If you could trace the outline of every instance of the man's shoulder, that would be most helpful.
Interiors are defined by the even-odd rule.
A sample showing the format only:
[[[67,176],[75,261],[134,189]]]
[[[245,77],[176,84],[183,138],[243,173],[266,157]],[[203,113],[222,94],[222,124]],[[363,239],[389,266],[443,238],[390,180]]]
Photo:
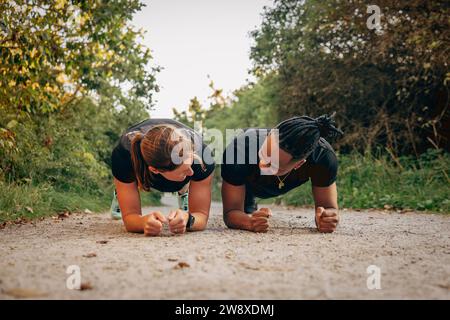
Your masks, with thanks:
[[[313,163],[323,163],[321,164],[327,163],[331,161],[336,161],[337,157],[335,152],[333,148],[329,142],[323,138],[320,138],[317,146],[312,153],[308,158],[308,162],[309,161]]]

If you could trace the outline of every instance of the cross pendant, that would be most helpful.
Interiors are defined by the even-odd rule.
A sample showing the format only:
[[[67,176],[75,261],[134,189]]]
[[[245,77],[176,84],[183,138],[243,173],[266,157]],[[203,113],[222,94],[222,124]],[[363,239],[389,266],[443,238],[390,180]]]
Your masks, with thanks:
[[[280,189],[282,189],[284,185],[284,182],[280,181],[278,187]]]

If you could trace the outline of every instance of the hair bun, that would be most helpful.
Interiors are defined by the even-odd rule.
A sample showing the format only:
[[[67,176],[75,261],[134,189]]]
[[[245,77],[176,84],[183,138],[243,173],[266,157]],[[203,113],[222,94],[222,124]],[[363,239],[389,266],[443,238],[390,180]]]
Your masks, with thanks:
[[[337,112],[333,112],[330,116],[326,115],[322,115],[315,119],[316,124],[320,132],[320,136],[326,138],[334,138],[343,135],[342,131],[336,127],[336,124],[333,118]]]

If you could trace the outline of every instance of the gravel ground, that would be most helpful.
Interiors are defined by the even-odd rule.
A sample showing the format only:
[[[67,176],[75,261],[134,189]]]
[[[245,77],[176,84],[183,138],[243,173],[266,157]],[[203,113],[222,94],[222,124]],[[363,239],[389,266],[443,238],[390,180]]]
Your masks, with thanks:
[[[0,231],[0,299],[32,298],[53,299],[423,299],[450,299],[450,215],[386,212],[341,210],[341,224],[334,234],[319,234],[314,227],[312,209],[272,206],[271,228],[266,235],[227,229],[222,221],[220,203],[213,203],[211,215],[206,231],[172,237],[166,228],[161,237],[151,238],[125,232],[122,221],[112,221],[107,214],[80,213],[61,218],[50,218],[21,225],[8,225]],[[73,265],[80,266],[82,290],[67,289],[67,268]],[[369,290],[367,284],[368,274],[367,269],[371,264],[381,269],[380,289]],[[167,204],[174,204],[174,198],[166,197],[162,200]],[[168,214],[169,206],[157,208]],[[144,213],[152,209],[145,208]]]

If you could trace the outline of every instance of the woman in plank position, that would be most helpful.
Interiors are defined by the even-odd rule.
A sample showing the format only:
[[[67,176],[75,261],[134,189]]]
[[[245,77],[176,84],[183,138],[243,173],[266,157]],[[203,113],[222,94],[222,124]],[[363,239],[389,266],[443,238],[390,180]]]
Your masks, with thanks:
[[[112,171],[114,178],[115,190],[111,213],[113,218],[118,219],[122,218],[127,231],[142,233],[148,236],[158,236],[161,232],[164,224],[168,224],[170,231],[175,234],[181,234],[187,231],[199,231],[205,229],[208,219],[211,201],[211,190],[214,167],[213,157],[208,157],[209,164],[205,162],[202,156],[208,154],[209,150],[201,141],[200,135],[190,128],[174,120],[166,119],[148,119],[127,129],[112,152]],[[175,208],[166,216],[156,210],[146,215],[142,215],[139,190],[149,191],[152,189],[158,190],[162,192],[178,192],[179,200],[179,208]]]

